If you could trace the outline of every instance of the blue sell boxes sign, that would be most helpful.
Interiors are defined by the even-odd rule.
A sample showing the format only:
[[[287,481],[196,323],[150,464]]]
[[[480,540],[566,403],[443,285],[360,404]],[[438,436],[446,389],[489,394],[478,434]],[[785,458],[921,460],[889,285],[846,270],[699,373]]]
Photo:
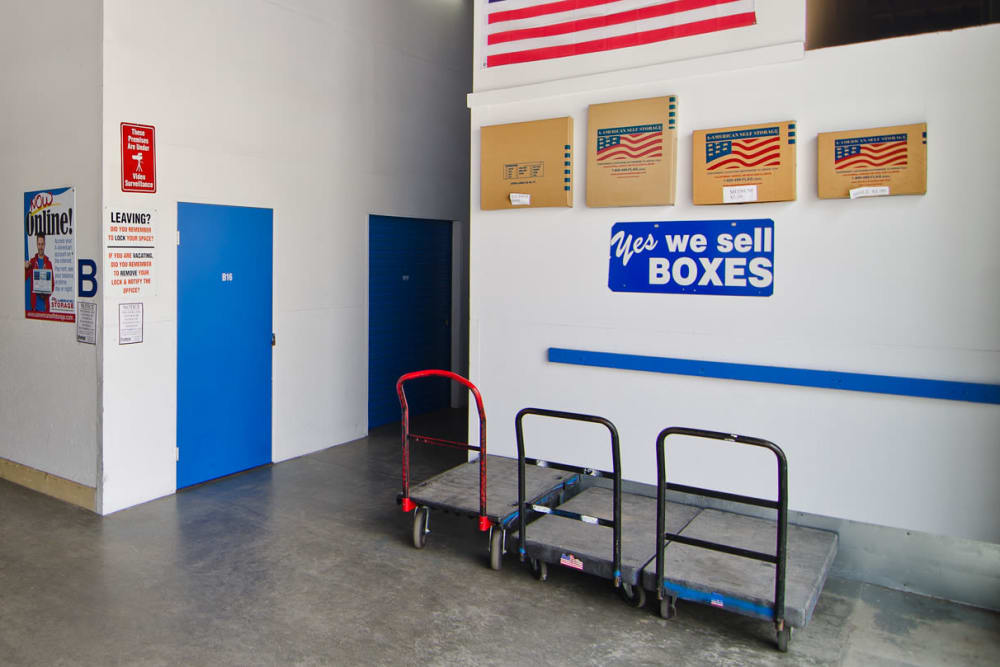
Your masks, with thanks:
[[[621,222],[613,224],[610,241],[608,286],[614,292],[632,292],[742,296],[772,296],[774,280],[774,224],[772,219],[753,219],[749,220],[719,220],[643,222]]]

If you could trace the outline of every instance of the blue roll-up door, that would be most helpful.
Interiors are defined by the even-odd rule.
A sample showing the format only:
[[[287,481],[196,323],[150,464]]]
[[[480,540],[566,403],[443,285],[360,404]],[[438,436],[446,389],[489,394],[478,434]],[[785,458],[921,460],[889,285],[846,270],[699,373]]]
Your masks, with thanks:
[[[369,221],[369,428],[400,420],[400,409],[394,385],[399,376],[407,372],[432,368],[449,369],[451,361],[451,272],[452,222],[371,215]],[[412,415],[449,407],[450,388],[444,379],[420,380],[406,387]]]

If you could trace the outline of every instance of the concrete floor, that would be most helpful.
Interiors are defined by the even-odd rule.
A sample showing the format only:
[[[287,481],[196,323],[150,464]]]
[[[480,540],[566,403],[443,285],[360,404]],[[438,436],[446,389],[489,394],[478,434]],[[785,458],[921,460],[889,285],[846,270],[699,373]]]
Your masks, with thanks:
[[[295,460],[234,476],[103,518],[0,480],[0,665],[571,664],[685,664],[1000,665],[1000,614],[834,578],[828,582],[809,627],[795,634],[788,654],[775,651],[769,624],[682,601],[677,619],[664,622],[649,608],[635,611],[620,601],[607,582],[560,569],[540,584],[510,555],[499,573],[487,568],[486,539],[467,518],[433,513],[428,544],[421,552],[410,545],[410,519],[394,503],[399,484],[398,427],[384,427],[364,439]],[[458,463],[461,452],[424,450],[414,454],[415,479]]]

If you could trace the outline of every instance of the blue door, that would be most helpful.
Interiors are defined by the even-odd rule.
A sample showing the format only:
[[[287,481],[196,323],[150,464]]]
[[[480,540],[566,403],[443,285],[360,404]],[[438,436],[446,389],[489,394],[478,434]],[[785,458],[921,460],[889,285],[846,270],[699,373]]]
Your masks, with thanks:
[[[272,209],[266,209],[185,203],[178,203],[178,244],[177,487],[182,488],[271,462]]]
[[[452,222],[446,221],[380,216],[371,215],[369,222],[369,429],[400,420],[400,408],[395,388],[397,378],[407,372],[434,368],[448,370],[451,366],[451,270]],[[447,380],[438,378],[417,381],[406,387],[412,415],[447,408],[450,403],[450,386]]]

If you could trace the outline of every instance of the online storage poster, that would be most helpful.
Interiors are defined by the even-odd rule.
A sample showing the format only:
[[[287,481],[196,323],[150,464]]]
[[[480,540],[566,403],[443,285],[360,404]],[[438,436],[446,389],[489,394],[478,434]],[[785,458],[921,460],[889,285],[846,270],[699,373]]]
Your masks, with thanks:
[[[25,317],[31,319],[68,322],[75,322],[75,189],[70,187],[24,192],[24,277]]]

